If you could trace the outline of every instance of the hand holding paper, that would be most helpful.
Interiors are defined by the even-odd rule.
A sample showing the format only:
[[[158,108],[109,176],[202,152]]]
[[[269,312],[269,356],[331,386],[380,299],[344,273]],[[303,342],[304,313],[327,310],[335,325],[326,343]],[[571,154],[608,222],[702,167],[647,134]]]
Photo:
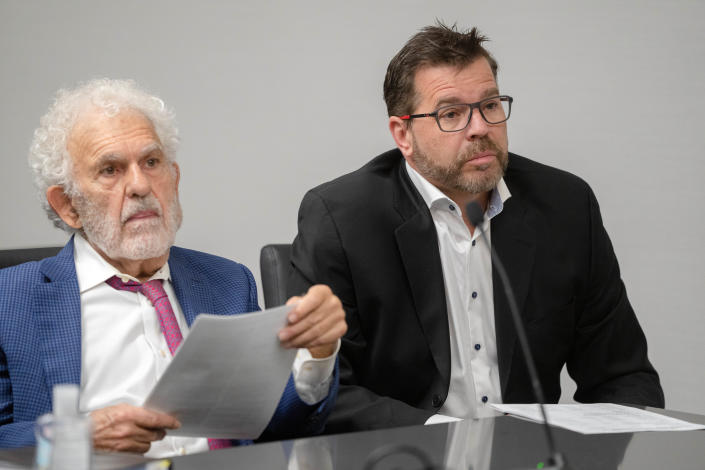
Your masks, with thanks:
[[[157,441],[163,439],[167,429],[174,429],[180,426],[179,422],[171,416],[143,408],[123,403],[96,410],[90,413],[93,423],[93,439],[95,448],[110,451],[146,453],[149,449],[152,441]]]
[[[296,348],[308,348],[313,357],[328,357],[334,353],[339,339],[347,329],[341,303],[327,286],[311,286],[306,295],[289,299],[287,305],[258,313],[228,316],[202,314],[197,317],[190,332],[145,403],[144,407],[172,415],[180,421],[182,427],[168,433],[172,435],[237,439],[258,437],[270,420],[290,375]]]
[[[303,297],[295,296],[289,299],[286,305],[295,305],[294,309],[287,315],[288,325],[279,332],[279,338],[285,348],[308,348],[314,358],[320,358],[327,357],[334,353],[339,339],[347,330],[344,311],[340,300],[334,295],[329,287],[322,285],[313,285]]]

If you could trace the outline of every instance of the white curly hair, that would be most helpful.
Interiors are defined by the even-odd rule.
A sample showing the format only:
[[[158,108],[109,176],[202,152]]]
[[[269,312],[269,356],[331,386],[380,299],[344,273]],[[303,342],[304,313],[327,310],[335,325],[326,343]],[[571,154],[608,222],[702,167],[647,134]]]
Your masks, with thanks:
[[[72,161],[67,149],[67,143],[73,129],[82,113],[88,110],[99,109],[108,116],[115,116],[123,109],[137,110],[151,122],[162,145],[165,156],[171,161],[175,160],[179,140],[174,114],[161,99],[143,90],[132,80],[118,80],[104,78],[85,82],[72,89],[61,89],[55,94],[54,102],[47,112],[40,120],[40,126],[35,130],[30,148],[28,159],[43,208],[55,226],[71,233],[77,231],[62,221],[46,200],[46,190],[53,185],[60,185],[71,198],[78,193],[72,174]]]

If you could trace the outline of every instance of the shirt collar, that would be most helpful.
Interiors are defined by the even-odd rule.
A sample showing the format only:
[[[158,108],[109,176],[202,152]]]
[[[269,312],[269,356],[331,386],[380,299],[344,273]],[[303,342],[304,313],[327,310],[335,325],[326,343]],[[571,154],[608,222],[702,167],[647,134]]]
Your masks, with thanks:
[[[429,210],[440,205],[446,206],[449,204],[456,204],[435,186],[424,178],[405,161],[405,166],[411,180],[414,185],[421,195]],[[511,194],[503,178],[500,179],[496,186],[490,193],[488,207],[486,213],[486,218],[491,219],[503,211],[504,202],[510,198]]]
[[[78,234],[74,238],[74,258],[79,288],[79,292],[82,294],[88,290],[103,283],[113,276],[118,276],[124,281],[130,280],[140,282],[139,280],[129,275],[120,272],[113,266],[106,261],[88,242],[82,235]],[[170,272],[168,263],[166,263],[149,279],[161,279],[171,281]]]

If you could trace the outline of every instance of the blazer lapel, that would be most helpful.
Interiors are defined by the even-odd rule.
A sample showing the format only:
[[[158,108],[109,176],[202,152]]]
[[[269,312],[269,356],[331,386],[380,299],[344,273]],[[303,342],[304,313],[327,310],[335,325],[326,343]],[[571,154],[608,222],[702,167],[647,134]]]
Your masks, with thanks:
[[[46,374],[48,388],[50,392],[55,384],[66,383],[80,384],[81,368],[81,323],[80,296],[73,256],[73,237],[57,256],[43,260],[40,266],[40,270],[48,281],[36,285],[33,294],[33,310],[37,316],[38,335],[40,340],[40,355]]]
[[[505,266],[516,299],[519,312],[523,317],[523,308],[527,296],[534,259],[536,244],[536,236],[530,210],[522,203],[519,192],[510,187],[513,196],[505,202],[502,212],[491,220],[491,242],[498,256]],[[503,396],[506,389],[516,342],[516,330],[514,326],[505,290],[495,268],[492,275],[496,333],[500,382]]]
[[[200,278],[196,277],[193,270],[188,269],[178,252],[172,248],[169,259],[169,265],[172,283],[182,311],[186,319],[188,326],[192,325],[197,315],[201,313],[211,313],[216,314],[224,312],[215,312],[211,295],[207,291],[207,286],[204,286]]]
[[[445,384],[450,382],[450,349],[444,281],[436,230],[431,215],[422,199],[409,179],[401,158],[400,164],[397,168],[398,185],[395,185],[395,207],[405,221],[395,231],[395,235],[410,287],[415,309],[436,366]]]

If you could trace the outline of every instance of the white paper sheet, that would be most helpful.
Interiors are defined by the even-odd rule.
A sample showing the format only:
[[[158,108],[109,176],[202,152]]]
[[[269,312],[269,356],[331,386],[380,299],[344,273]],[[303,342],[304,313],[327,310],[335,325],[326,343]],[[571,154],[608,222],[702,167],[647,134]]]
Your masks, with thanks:
[[[547,404],[546,413],[550,424],[584,434],[621,433],[629,433],[643,431],[684,431],[705,429],[705,425],[696,424],[636,408],[613,404]],[[541,412],[537,404],[492,404],[491,406],[501,412],[543,423]]]
[[[168,432],[169,435],[237,439],[250,439],[258,437],[271,419],[288,380],[297,349],[283,349],[276,334],[287,323],[286,316],[292,306],[283,306],[261,312],[228,316],[202,314],[197,317],[188,335],[176,353],[171,363],[145,401],[144,407],[173,415],[181,422],[181,428]]]

